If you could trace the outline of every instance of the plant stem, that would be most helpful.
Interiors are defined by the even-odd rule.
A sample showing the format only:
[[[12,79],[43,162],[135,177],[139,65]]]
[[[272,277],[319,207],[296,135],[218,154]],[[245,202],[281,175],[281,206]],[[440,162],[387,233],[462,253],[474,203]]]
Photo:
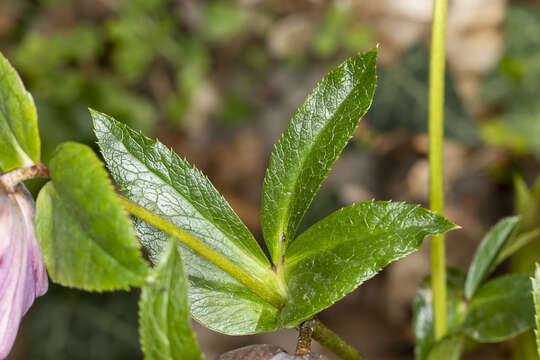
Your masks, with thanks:
[[[430,206],[432,210],[442,215],[444,206],[443,168],[444,107],[445,57],[445,36],[447,5],[447,0],[434,0],[432,31],[430,55],[429,86],[429,142],[430,186]],[[431,248],[432,276],[432,287],[434,295],[434,316],[435,338],[440,339],[445,335],[447,330],[446,307],[446,279],[445,248],[444,235],[437,235],[432,237]]]
[[[297,342],[296,351],[296,356],[302,356],[310,352],[311,352],[311,348],[312,336],[314,325],[316,321],[313,317],[312,319],[306,321],[301,324],[298,328],[299,333]]]
[[[344,360],[366,360],[366,358],[360,354],[355,349],[342,339],[338,335],[328,328],[322,323],[317,319],[313,319],[312,328],[312,338],[316,340],[320,344],[325,347]]]
[[[7,191],[13,191],[14,187],[19,183],[25,180],[38,177],[45,178],[49,178],[49,170],[46,166],[40,163],[31,166],[23,168],[18,168],[11,171],[7,173],[0,175],[0,187],[4,188]]]
[[[262,282],[199,239],[167,220],[149,210],[126,198],[119,195],[119,201],[129,213],[143,220],[157,228],[174,237],[179,241],[218,267],[248,288],[267,302],[279,309],[285,305],[286,299],[281,295],[273,290]]]

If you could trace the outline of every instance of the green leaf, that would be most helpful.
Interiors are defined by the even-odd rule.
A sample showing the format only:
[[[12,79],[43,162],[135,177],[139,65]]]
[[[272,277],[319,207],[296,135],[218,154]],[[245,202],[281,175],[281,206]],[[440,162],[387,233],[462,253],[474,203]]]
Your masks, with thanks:
[[[454,336],[449,336],[442,339],[435,344],[427,357],[428,360],[459,360],[463,350],[464,340],[463,335],[452,335]]]
[[[159,262],[153,270],[150,284],[143,286],[139,306],[140,332],[142,348],[146,360],[167,360],[171,359],[194,360],[203,360],[192,330],[188,298],[188,286],[185,274],[183,261],[176,240],[171,239]]]
[[[482,241],[477,250],[468,271],[467,278],[465,285],[465,295],[467,299],[470,299],[482,281],[486,279],[489,274],[494,268],[498,255],[509,241],[514,230],[519,222],[519,217],[514,216],[501,219],[496,225],[491,228]]]
[[[2,150],[0,153],[0,171],[7,172],[16,168],[30,166],[40,161],[40,140],[37,122],[37,114],[32,96],[25,88],[20,78],[15,70],[4,56],[0,52],[0,147]]]
[[[538,355],[540,359],[540,265],[536,264],[535,276],[531,279],[532,283],[533,293],[533,297],[535,308],[535,315],[536,327],[534,331],[535,332]]]
[[[417,360],[423,360],[427,358],[435,343],[434,334],[433,311],[433,295],[431,287],[431,279],[427,278],[419,288],[416,295],[413,305],[413,318],[415,338],[415,354]],[[461,325],[465,317],[466,309],[466,305],[463,300],[464,291],[464,287],[466,276],[461,270],[451,268],[447,270],[447,308],[448,330],[450,334],[454,334]]]
[[[262,226],[265,241],[274,264],[279,265],[288,243],[294,239],[299,224],[319,188],[326,177],[329,170],[351,137],[361,118],[370,107],[376,84],[376,73],[375,69],[377,50],[373,50],[367,53],[358,55],[348,60],[327,75],[313,91],[304,104],[295,115],[274,149],[264,181],[262,204]]]
[[[531,283],[528,275],[515,274],[498,277],[488,282],[477,290],[471,301],[463,327],[464,332],[478,342],[499,342],[519,334],[534,326],[534,304],[533,304]]]
[[[129,219],[124,210],[118,202],[114,189],[101,162],[89,147],[83,145],[69,142],[60,145],[50,163],[50,174],[52,179],[39,194],[36,206],[36,234],[41,244],[44,258],[49,274],[54,281],[63,285],[88,290],[107,290],[124,289],[142,284],[148,273],[148,268],[141,255],[136,236]]]
[[[92,111],[95,130],[103,155],[114,178],[127,197],[163,217],[205,242],[269,286],[276,287],[276,279],[267,258],[252,235],[238,217],[205,176],[162,144],[147,138],[104,114]],[[190,250],[184,248],[184,258],[191,288],[189,293],[192,315],[204,325],[214,330],[233,335],[238,335],[273,330],[277,328],[277,310],[214,265]],[[168,235],[141,221],[136,221],[136,231],[149,253],[154,262],[168,241]]]
[[[495,266],[499,265],[501,263],[507,259],[522,248],[526,246],[532,242],[540,239],[540,229],[536,229],[525,233],[520,234],[507,243],[504,248],[500,252],[497,258]]]
[[[455,228],[456,225],[432,212],[415,205],[399,203],[369,201],[341,209],[317,223],[300,235],[288,248],[284,260],[284,275],[289,291],[289,299],[281,314],[283,327],[292,327],[329,306],[353,290],[364,281],[372,277],[386,265],[418,249],[427,234],[439,234]]]

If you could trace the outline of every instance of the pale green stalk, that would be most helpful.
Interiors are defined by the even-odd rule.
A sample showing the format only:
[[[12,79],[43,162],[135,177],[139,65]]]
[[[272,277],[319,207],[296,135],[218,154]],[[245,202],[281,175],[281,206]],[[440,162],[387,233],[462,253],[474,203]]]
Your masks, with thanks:
[[[429,153],[430,175],[430,208],[442,216],[444,207],[443,166],[444,111],[445,47],[447,0],[434,0],[432,31],[430,55],[429,90]],[[437,235],[432,237],[431,248],[432,276],[432,286],[434,297],[434,318],[435,338],[440,339],[445,335],[447,330],[446,307],[446,268],[444,235]]]

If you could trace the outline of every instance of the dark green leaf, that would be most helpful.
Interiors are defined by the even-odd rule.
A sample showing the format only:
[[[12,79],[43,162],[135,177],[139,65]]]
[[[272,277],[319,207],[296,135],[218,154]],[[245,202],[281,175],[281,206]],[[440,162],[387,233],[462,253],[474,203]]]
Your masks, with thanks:
[[[278,265],[287,246],[294,238],[299,224],[319,188],[326,177],[329,170],[351,137],[360,119],[370,106],[376,85],[376,72],[375,68],[377,49],[364,54],[358,55],[348,60],[327,75],[313,91],[304,104],[294,116],[289,126],[277,144],[271,157],[270,164],[265,177],[262,202],[262,225],[265,241],[274,264]]]
[[[139,306],[140,330],[142,349],[147,360],[168,360],[172,359],[193,360],[203,360],[191,327],[191,319],[188,298],[188,287],[181,255],[176,241],[171,239],[167,248],[163,251],[161,259],[154,269],[149,284],[143,287]]]
[[[101,162],[89,147],[74,143],[65,143],[59,146],[50,164],[50,174],[52,179],[39,194],[36,206],[36,234],[41,243],[44,257],[49,274],[54,281],[63,285],[89,290],[105,290],[124,289],[141,284],[148,273],[148,269],[141,255],[137,239],[129,218],[119,203],[113,187]]]
[[[528,275],[514,274],[496,278],[488,282],[477,290],[471,301],[466,319],[462,328],[470,337],[479,342],[499,342],[519,334],[530,328],[534,325],[534,306],[532,296],[531,282]]]
[[[449,336],[442,339],[434,345],[427,358],[429,360],[459,360],[460,357],[463,350],[464,340],[463,335],[452,335],[454,336]]]
[[[423,360],[427,358],[435,342],[434,335],[433,310],[433,295],[431,287],[431,279],[427,278],[418,290],[413,305],[414,326],[415,338],[415,354],[417,360]],[[466,306],[463,300],[465,280],[466,276],[461,270],[455,269],[447,269],[447,311],[448,331],[452,334],[460,327],[464,319],[466,310]]]
[[[197,237],[270,286],[276,287],[275,278],[267,258],[249,231],[205,176],[161,143],[149,139],[106,115],[93,111],[95,131],[105,159],[114,178],[124,193],[132,200],[167,219]],[[190,285],[190,299],[192,315],[206,326],[217,331],[236,335],[274,330],[277,325],[277,310],[214,265],[185,248],[184,257]],[[143,222],[137,221],[136,231],[155,262],[168,240],[168,236]]]
[[[456,225],[432,212],[415,205],[409,205],[401,203],[381,202],[370,201],[347,207],[333,213],[301,234],[288,248],[284,260],[284,275],[289,291],[288,303],[282,310],[282,322],[284,327],[294,326],[329,306],[353,290],[364,281],[372,277],[390,262],[398,259],[418,249],[427,234],[439,234],[455,228]]]
[[[494,226],[490,230],[483,239],[476,252],[468,272],[465,287],[465,295],[467,299],[470,299],[482,281],[486,279],[489,274],[493,269],[499,254],[511,238],[511,236],[519,221],[519,217],[514,216],[502,219]]]
[[[538,356],[540,359],[540,266],[536,263],[535,277],[531,279],[532,283],[533,293],[533,297],[535,308],[535,314],[536,326],[534,331],[535,333],[537,348]]]
[[[33,99],[30,93],[26,91],[20,78],[15,70],[4,56],[0,52],[0,150],[0,170],[6,172],[21,167],[30,166],[40,161],[40,140],[37,121],[37,114]]]

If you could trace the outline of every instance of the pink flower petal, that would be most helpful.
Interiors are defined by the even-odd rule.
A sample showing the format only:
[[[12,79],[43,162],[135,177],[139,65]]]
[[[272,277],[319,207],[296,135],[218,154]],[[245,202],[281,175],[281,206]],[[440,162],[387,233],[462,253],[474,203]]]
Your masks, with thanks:
[[[34,202],[31,196],[23,186],[19,185],[13,193],[7,193],[0,189],[0,359],[5,359],[13,346],[21,319],[33,303],[35,298],[46,293],[48,286],[48,281],[39,243],[36,238],[34,228]]]

